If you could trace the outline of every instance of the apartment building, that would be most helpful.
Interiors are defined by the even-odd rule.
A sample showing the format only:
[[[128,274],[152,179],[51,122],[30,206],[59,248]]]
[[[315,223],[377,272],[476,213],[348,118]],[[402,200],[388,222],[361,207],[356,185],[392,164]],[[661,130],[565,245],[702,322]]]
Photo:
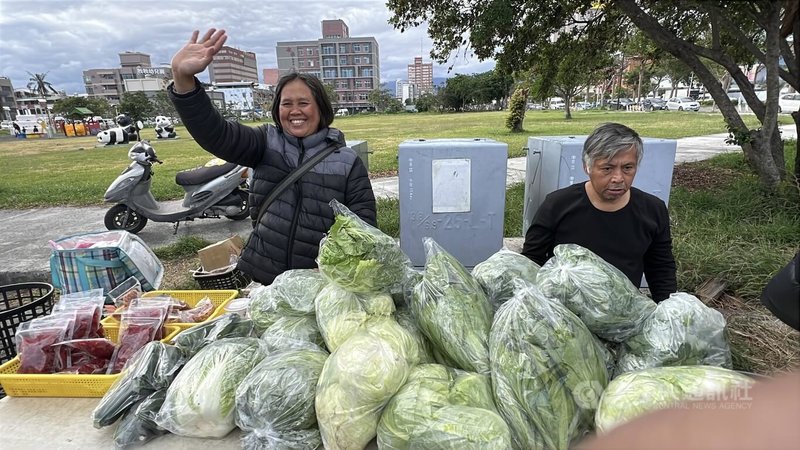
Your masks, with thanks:
[[[17,105],[15,100],[13,84],[9,78],[5,77],[0,77],[0,120],[14,120],[17,114]]]
[[[212,62],[208,65],[209,77],[212,84],[223,83],[259,82],[257,66],[257,61],[255,53],[241,50],[227,46],[223,46],[218,53],[214,56]]]
[[[142,87],[147,86],[162,86],[172,78],[172,71],[170,67],[152,67],[150,55],[139,52],[124,52],[118,54],[120,61],[120,68],[104,68],[83,70],[83,77],[86,93],[91,97],[99,97],[104,98],[112,105],[119,105],[123,93],[130,91],[126,87],[126,81],[153,78],[160,80],[156,83],[128,83],[132,86]]]
[[[291,72],[301,72],[310,74],[320,78],[323,82],[332,86],[337,98],[331,99],[337,108],[346,108],[353,112],[371,109],[368,98],[371,91],[380,87],[380,75],[379,46],[374,37],[350,37],[348,26],[340,19],[322,21],[322,38],[314,40],[278,42],[276,46],[278,69],[281,76]]]
[[[414,57],[414,63],[407,66],[408,72],[408,82],[416,87],[416,92],[418,96],[426,93],[433,93],[433,63],[424,63],[422,57]]]

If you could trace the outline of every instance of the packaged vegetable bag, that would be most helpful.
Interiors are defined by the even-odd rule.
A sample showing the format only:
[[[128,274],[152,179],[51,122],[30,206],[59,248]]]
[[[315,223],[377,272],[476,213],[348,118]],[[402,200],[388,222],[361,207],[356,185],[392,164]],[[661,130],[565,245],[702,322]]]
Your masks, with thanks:
[[[472,276],[479,282],[486,292],[492,305],[495,310],[513,296],[516,282],[523,281],[534,285],[540,266],[526,257],[516,252],[503,248],[472,269]]]

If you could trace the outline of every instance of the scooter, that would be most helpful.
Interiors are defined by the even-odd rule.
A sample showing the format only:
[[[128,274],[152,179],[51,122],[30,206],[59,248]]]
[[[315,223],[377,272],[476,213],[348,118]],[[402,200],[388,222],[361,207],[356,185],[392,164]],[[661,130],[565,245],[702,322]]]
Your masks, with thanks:
[[[128,157],[133,161],[109,186],[104,197],[105,202],[115,203],[105,215],[104,224],[108,230],[124,230],[135,234],[142,230],[149,220],[174,223],[175,234],[181,221],[191,221],[197,218],[217,218],[224,216],[232,220],[242,220],[249,217],[248,168],[232,163],[203,167],[182,171],[176,174],[175,180],[186,192],[181,204],[167,204],[156,201],[150,190],[153,174],[153,163],[163,163],[157,157],[154,149],[148,140],[141,140],[133,145],[128,152]]]

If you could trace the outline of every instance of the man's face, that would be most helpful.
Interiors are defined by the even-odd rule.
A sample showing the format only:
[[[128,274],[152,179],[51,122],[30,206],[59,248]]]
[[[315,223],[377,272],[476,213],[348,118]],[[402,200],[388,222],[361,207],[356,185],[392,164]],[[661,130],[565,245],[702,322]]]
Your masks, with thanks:
[[[284,132],[298,138],[302,138],[308,136],[317,132],[320,124],[320,114],[319,109],[310,89],[302,80],[296,79],[286,84],[281,91],[279,114],[279,119]]]
[[[624,198],[628,192],[635,176],[637,168],[637,158],[636,151],[632,146],[630,149],[617,153],[613,158],[605,160],[594,160],[592,167],[588,168],[587,172],[591,186],[600,201],[609,204],[614,204]]]

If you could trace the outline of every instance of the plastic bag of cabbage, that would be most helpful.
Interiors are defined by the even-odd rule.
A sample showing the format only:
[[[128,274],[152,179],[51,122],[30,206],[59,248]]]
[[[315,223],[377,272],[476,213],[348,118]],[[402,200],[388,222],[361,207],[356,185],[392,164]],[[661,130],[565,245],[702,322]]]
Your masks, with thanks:
[[[236,425],[245,432],[242,438],[242,448],[247,449],[301,449],[316,450],[322,442],[317,425],[317,421],[314,407],[317,383],[328,353],[315,345],[307,343],[305,347],[297,346],[291,349],[270,354],[255,367],[240,384],[236,391]]]
[[[513,298],[499,308],[492,325],[489,344],[492,380],[496,406],[511,430],[513,448],[517,450],[564,449],[592,429],[595,407],[608,378],[606,363],[597,342],[579,318],[558,301],[545,297],[535,286],[517,289]]]
[[[458,371],[436,364],[424,364],[414,368],[409,376],[409,380],[391,400],[382,413],[377,432],[378,448],[390,450],[424,449],[481,450],[507,450],[511,445],[509,428],[497,412],[493,400],[490,379],[484,375]]]
[[[334,284],[330,284],[322,289],[315,300],[316,320],[323,338],[329,351],[333,352],[355,332],[368,327],[377,322],[384,320],[392,320],[392,315],[396,309],[391,296],[387,293],[371,294],[356,294],[345,290]]]
[[[408,308],[402,307],[396,308],[395,318],[399,325],[409,332],[417,344],[419,351],[419,364],[427,364],[436,362],[430,343],[420,330],[412,313]]]
[[[418,360],[418,350],[415,342],[408,332],[392,320],[384,320],[354,334],[341,345],[325,362],[317,387],[315,404],[318,423],[324,445],[327,450],[363,449],[376,434],[377,425],[383,408],[393,395],[404,385],[411,370]]]
[[[472,275],[481,285],[488,295],[491,304],[496,309],[512,297],[515,289],[515,284],[522,280],[530,284],[535,283],[540,266],[521,254],[503,248],[472,269]]]
[[[295,348],[305,348],[309,343],[315,345],[321,348],[325,348],[325,343],[318,327],[316,319],[313,315],[305,315],[303,316],[286,316],[278,318],[261,336],[261,340],[266,344],[268,353]]]
[[[644,323],[642,331],[624,342],[617,365],[617,374],[653,367],[666,366],[704,365],[732,367],[731,352],[724,333],[726,321],[720,312],[703,304],[700,300],[690,294],[679,292],[662,301]]]
[[[607,432],[613,428],[651,411],[681,406],[685,402],[696,400],[719,400],[732,401],[749,399],[748,391],[754,382],[752,378],[732,370],[709,366],[680,366],[653,368],[624,374],[611,381],[602,395],[595,418],[597,432]]]
[[[589,250],[576,244],[560,244],[555,247],[554,256],[545,263],[537,274],[537,285],[544,295],[559,300],[581,319],[594,334],[608,341],[621,342],[639,332],[645,319],[652,313],[657,304],[639,291],[622,272]]]
[[[166,399],[156,417],[156,423],[171,432],[182,436],[208,438],[221,438],[235,428],[234,417],[236,388],[247,375],[267,354],[264,345],[258,338],[229,338],[214,342],[205,347],[189,360],[167,390]]]
[[[252,320],[257,333],[261,334],[280,317],[293,316],[314,315],[314,299],[327,282],[318,271],[310,269],[297,269],[286,271],[276,277],[271,285],[258,287],[250,293],[251,300],[249,308],[249,316]]]
[[[330,204],[336,216],[335,221],[328,234],[321,242],[317,261],[321,272],[332,282],[349,291],[359,293],[377,293],[393,291],[399,291],[403,280],[410,267],[410,261],[393,238],[365,222],[336,200],[332,200]]]
[[[420,329],[432,344],[434,352],[442,358],[439,362],[448,366],[477,373],[489,374],[488,335],[491,327],[493,311],[486,295],[479,283],[470,275],[460,262],[447,252],[430,237],[423,239],[426,255],[426,265],[422,281],[417,284],[413,291],[411,309]]]

